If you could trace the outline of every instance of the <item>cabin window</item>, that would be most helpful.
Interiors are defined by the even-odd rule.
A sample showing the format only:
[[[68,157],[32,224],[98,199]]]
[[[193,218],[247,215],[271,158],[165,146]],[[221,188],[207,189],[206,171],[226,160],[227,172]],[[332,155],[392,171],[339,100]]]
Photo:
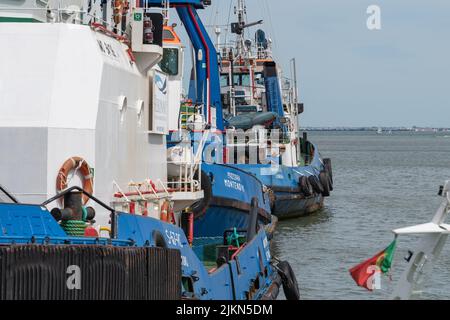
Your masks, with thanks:
[[[169,30],[164,29],[163,32],[163,39],[169,41],[174,41],[175,39],[175,37],[171,31]]]
[[[163,72],[169,75],[173,76],[178,75],[179,71],[179,50],[175,48],[164,48],[163,54],[163,58],[159,64],[160,67]]]
[[[236,86],[240,86],[240,75],[238,74],[234,74],[233,77],[233,85]]]
[[[251,81],[250,74],[234,74],[233,77],[233,85],[236,86],[250,87],[251,85]],[[222,74],[220,78],[220,83],[221,87],[225,87],[230,85],[229,76],[228,74]]]
[[[241,86],[249,87],[251,86],[251,82],[250,75],[248,74],[242,74],[241,77]]]
[[[220,85],[221,87],[225,87],[229,86],[229,76],[227,75],[221,75],[220,80]]]
[[[258,72],[259,73],[255,73],[255,81],[256,85],[260,85],[263,86],[265,85],[264,81],[264,77],[262,73]]]
[[[251,82],[250,75],[248,74],[234,74],[233,77],[233,82],[235,86],[251,87]]]

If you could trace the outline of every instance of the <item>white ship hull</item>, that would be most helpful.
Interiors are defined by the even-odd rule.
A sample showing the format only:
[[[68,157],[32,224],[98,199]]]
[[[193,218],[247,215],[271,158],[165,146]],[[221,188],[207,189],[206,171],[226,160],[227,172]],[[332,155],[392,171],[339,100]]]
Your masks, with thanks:
[[[94,170],[94,194],[106,202],[113,200],[114,182],[124,187],[131,181],[142,181],[149,179],[166,181],[167,170],[165,136],[149,132],[150,80],[140,72],[127,53],[128,47],[115,39],[93,30],[87,26],[59,23],[20,23],[2,23],[0,30],[0,41],[3,45],[0,51],[0,141],[0,183],[6,186],[23,202],[38,203],[56,194],[56,178],[61,165],[68,159],[75,156],[84,158]],[[108,223],[108,215],[99,213],[96,220],[101,224]],[[126,100],[126,105],[120,104]]]

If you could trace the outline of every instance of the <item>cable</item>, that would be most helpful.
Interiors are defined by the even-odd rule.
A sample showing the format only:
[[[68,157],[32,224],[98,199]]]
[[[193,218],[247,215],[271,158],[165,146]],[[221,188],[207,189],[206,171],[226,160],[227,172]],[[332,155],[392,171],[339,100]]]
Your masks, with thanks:
[[[227,25],[225,36],[225,40],[224,43],[227,44],[227,40],[228,36],[230,23],[231,17],[231,11],[233,3],[233,1],[231,0],[230,2],[229,9]]]
[[[268,4],[267,0],[264,0],[263,3],[266,7],[268,17],[269,21],[269,28],[273,39],[277,39],[276,33],[272,22],[272,17],[269,5]],[[278,56],[278,48],[277,41],[274,41],[272,42],[274,46],[275,56]]]

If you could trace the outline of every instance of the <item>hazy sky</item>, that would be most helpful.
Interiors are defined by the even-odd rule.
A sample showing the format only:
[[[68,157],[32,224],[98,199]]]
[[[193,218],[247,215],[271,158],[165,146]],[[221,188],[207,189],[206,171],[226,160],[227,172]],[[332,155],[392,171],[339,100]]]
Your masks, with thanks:
[[[288,70],[289,59],[296,57],[301,98],[305,105],[305,112],[301,122],[302,126],[433,126],[450,127],[450,1],[445,0],[278,0],[247,0],[249,21],[265,19],[264,29],[273,40],[276,58]],[[231,0],[213,0],[213,5],[201,14],[205,24],[227,24]],[[366,11],[369,5],[378,5],[381,9],[381,30],[369,31],[366,25],[368,15]],[[253,39],[254,29],[248,37]],[[231,11],[231,21],[236,19]]]

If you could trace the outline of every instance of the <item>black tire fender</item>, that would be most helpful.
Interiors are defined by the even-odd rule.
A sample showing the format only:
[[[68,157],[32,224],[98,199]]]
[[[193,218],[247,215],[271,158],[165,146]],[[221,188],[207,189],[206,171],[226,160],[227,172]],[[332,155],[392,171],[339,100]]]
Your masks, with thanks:
[[[295,275],[288,261],[281,261],[277,266],[278,271],[282,280],[283,290],[285,294],[287,300],[300,300],[300,292],[297,280]]]
[[[208,174],[203,171],[201,173],[201,187],[204,192],[204,196],[203,199],[195,203],[191,206],[191,209],[194,214],[194,218],[197,219],[203,216],[206,212],[210,204],[212,197],[212,183],[210,178]]]
[[[324,192],[324,188],[321,183],[318,177],[314,175],[310,176],[309,175],[308,179],[314,190],[317,194],[321,194]]]
[[[303,176],[302,175],[299,179],[299,183],[300,191],[305,197],[311,197],[314,192],[314,191],[307,177]]]
[[[323,158],[324,168],[325,166],[325,171],[328,173],[330,182],[330,191],[333,191],[333,185],[334,181],[333,180],[332,163],[330,158],[325,158],[324,160]]]
[[[325,197],[329,197],[330,195],[330,179],[327,171],[322,171],[319,176],[319,179],[323,187],[323,190],[322,195]]]

